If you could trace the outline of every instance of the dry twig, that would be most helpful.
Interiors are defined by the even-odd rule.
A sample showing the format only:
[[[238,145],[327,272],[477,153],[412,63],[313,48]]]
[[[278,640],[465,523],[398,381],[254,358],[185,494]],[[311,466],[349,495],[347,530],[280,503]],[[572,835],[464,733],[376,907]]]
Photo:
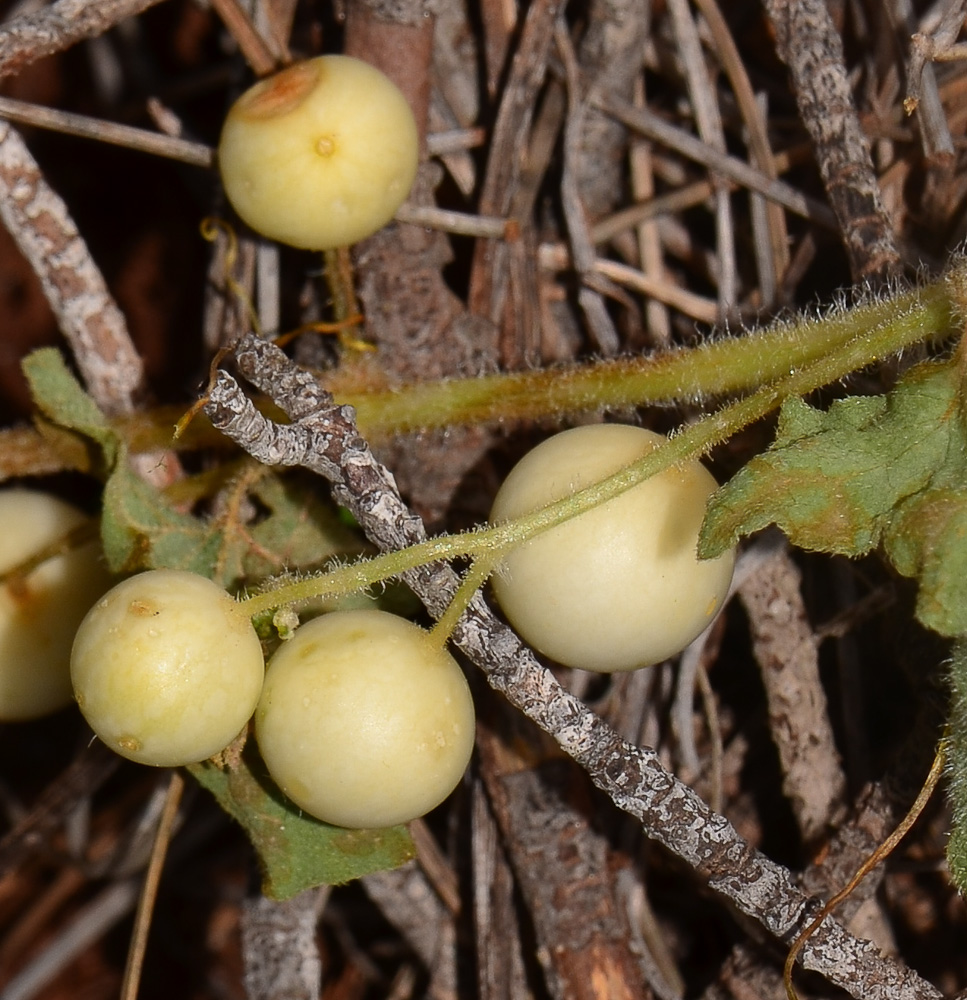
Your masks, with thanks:
[[[900,263],[891,222],[884,207],[865,136],[859,123],[844,62],[842,43],[823,0],[766,0],[765,5],[775,29],[779,56],[789,67],[802,120],[813,139],[819,168],[841,227],[855,282],[878,284],[898,275]]]
[[[91,396],[107,414],[130,412],[143,389],[143,364],[129,336],[126,324],[62,199],[50,188],[19,134],[6,122],[0,123],[0,217],[40,279],[46,296],[73,351]]]
[[[160,0],[58,0],[48,7],[8,22],[0,28],[0,76],[6,76],[17,72],[30,63],[45,56],[64,50],[81,40],[98,36],[125,19],[136,16],[155,4]]]

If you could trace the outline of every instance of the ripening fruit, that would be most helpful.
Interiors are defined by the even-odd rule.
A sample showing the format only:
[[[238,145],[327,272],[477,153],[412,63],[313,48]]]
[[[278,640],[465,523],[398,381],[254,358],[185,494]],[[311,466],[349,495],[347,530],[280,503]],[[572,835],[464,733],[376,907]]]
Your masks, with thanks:
[[[361,60],[341,55],[325,55],[294,64],[246,91],[229,110],[220,138],[218,160],[225,192],[237,213],[250,227],[270,238],[304,249],[323,250],[348,245],[371,235],[390,221],[408,194],[415,177],[419,159],[419,141],[415,120],[406,98],[383,73]]]
[[[418,626],[385,611],[336,611],[305,623],[271,658],[255,720],[259,748],[271,776],[290,799],[308,813],[328,823],[349,828],[380,828],[406,822],[423,815],[444,800],[459,782],[471,757],[474,737],[474,711],[468,685],[456,661]]]
[[[603,672],[622,671],[655,664],[681,651],[711,623],[727,596],[735,562],[732,551],[712,560],[699,560],[695,550],[708,496],[717,487],[714,479],[699,461],[691,461],[666,470],[603,505],[550,529],[520,546],[502,562],[493,579],[494,595],[512,625],[530,645],[563,665]],[[527,514],[590,485],[637,461],[664,440],[659,434],[632,426],[605,424],[579,427],[555,435],[528,453],[513,469],[495,497],[490,521],[499,522]]]
[[[210,580],[190,572],[162,569],[141,573],[118,584],[91,609],[77,631],[71,658],[71,673],[77,702],[88,723],[105,744],[129,759],[149,765],[176,766],[201,761],[224,749],[239,733],[255,711],[265,669],[261,645],[248,617],[232,597]]]
[[[48,714],[68,705],[72,698],[70,675],[70,649],[77,626],[95,600],[111,585],[98,543],[93,541],[47,560],[23,578],[9,579],[0,586],[0,721],[28,720]],[[28,489],[16,488],[0,491],[0,574],[8,572],[89,519],[83,512],[52,495]]]

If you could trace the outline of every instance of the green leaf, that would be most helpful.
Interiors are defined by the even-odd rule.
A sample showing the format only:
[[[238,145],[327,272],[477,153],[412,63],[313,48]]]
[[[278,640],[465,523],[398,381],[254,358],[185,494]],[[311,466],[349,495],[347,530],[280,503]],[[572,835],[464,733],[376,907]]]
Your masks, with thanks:
[[[200,519],[175,511],[166,503],[163,494],[140,478],[124,461],[120,461],[106,483],[103,497],[102,540],[109,566],[117,573],[153,568],[166,568],[187,570],[212,578],[218,560],[221,540],[220,534]]]
[[[270,474],[262,477],[252,488],[251,495],[269,511],[269,515],[251,528],[243,565],[245,574],[256,579],[279,573],[283,569],[306,569],[320,567],[334,557],[361,554],[364,548],[361,533],[344,524],[332,503],[321,498],[318,490],[309,489],[304,483]]]
[[[272,783],[250,739],[236,759],[195,765],[189,769],[196,778],[243,827],[256,849],[262,866],[264,895],[277,899],[286,899],[307,888],[325,884],[340,884],[373,872],[398,867],[415,857],[415,848],[406,827],[400,826],[379,830],[349,830],[327,825],[304,814]]]
[[[922,364],[911,370],[888,396],[851,397],[834,402],[825,413],[797,399],[783,404],[775,441],[766,454],[756,457],[711,499],[699,549],[703,557],[715,556],[735,544],[740,536],[777,523],[795,544],[807,549],[856,556],[867,553],[877,545],[895,507],[933,482],[956,481],[956,474],[963,474],[964,436],[956,404],[959,382],[957,369],[947,362]],[[950,470],[943,471],[951,461],[958,468]]]
[[[924,624],[946,636],[967,635],[967,439],[961,403],[961,375],[955,360],[923,363],[910,370],[889,394],[873,397],[852,397],[836,401],[824,412],[795,399],[782,406],[775,442],[765,454],[756,457],[711,499],[698,550],[703,557],[715,556],[736,543],[739,537],[775,523],[801,548],[853,556],[864,554],[879,546],[900,574],[919,577],[917,615]]]
[[[883,538],[884,551],[899,573],[905,576],[917,577],[919,582],[916,610],[917,617],[926,626],[947,637],[967,636],[967,489],[940,488],[925,491],[902,504],[891,519]]]
[[[948,792],[952,808],[952,830],[947,847],[948,865],[952,879],[962,894],[967,892],[967,642],[962,640],[954,645],[950,668],[951,701],[947,742]]]
[[[78,432],[94,441],[101,450],[108,468],[115,463],[121,443],[121,439],[69,369],[60,352],[53,348],[40,348],[23,359],[22,365],[34,401],[39,410],[53,423]]]

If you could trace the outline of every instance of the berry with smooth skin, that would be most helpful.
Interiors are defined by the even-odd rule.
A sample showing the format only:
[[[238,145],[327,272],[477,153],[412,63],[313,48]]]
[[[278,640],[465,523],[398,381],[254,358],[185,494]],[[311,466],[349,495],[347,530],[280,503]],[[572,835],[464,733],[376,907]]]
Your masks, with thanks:
[[[417,125],[405,96],[383,73],[361,60],[341,55],[325,55],[295,64],[249,88],[231,107],[222,130],[217,158],[226,194],[239,216],[253,229],[270,238],[303,249],[324,250],[352,244],[376,232],[391,220],[412,186],[420,159]]]
[[[110,586],[110,577],[102,559],[99,543],[93,541],[48,559],[24,577],[12,577],[0,585],[0,721],[17,721],[34,719],[64,708],[72,699],[70,675],[70,651],[76,629],[89,608]],[[0,490],[0,574],[10,571],[88,520],[83,512],[51,494],[20,488]]]
[[[112,749],[133,761],[156,766],[178,766],[203,760],[226,748],[251,718],[260,695],[264,673],[263,651],[250,621],[238,603],[218,585],[195,573],[163,569],[144,572],[119,583],[92,608],[77,631],[71,658],[71,674],[78,705],[94,732]]]
[[[470,759],[474,738],[474,708],[466,680],[455,660],[415,624],[382,610],[332,612],[305,623],[271,658],[255,719],[256,739],[270,775],[290,799],[311,815],[333,825],[352,828],[379,828],[407,822],[423,815],[443,801],[458,784]]]
[[[709,560],[697,559],[697,542],[708,496],[718,484],[698,460],[673,466],[606,503],[535,536],[506,557],[493,577],[493,590],[500,607],[519,634],[536,649],[563,665],[601,672],[624,671],[655,664],[680,652],[712,622],[727,596],[734,566],[734,552]],[[495,523],[525,515],[591,485],[642,458],[664,440],[659,434],[634,426],[603,424],[579,427],[559,433],[532,450],[515,466],[495,497],[490,519]]]

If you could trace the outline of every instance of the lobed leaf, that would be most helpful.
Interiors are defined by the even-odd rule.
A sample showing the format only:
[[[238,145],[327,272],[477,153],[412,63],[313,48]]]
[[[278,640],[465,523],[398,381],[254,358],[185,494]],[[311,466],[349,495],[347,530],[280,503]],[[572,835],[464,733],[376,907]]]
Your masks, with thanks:
[[[834,402],[825,412],[796,399],[782,406],[775,441],[766,453],[754,459],[711,498],[698,550],[703,557],[716,556],[743,536],[775,522],[793,543],[805,549],[854,556],[864,555],[879,545],[900,574],[919,577],[918,615],[923,623],[948,637],[967,633],[967,516],[961,484],[967,483],[967,437],[960,403],[961,375],[956,360],[922,363],[909,371],[890,393],[873,397],[851,397]]]
[[[896,569],[904,576],[917,577],[919,584],[916,609],[917,618],[926,626],[945,636],[952,637],[967,635],[967,486],[962,489],[943,488],[928,490],[902,504],[891,519],[883,540],[884,549]]]

